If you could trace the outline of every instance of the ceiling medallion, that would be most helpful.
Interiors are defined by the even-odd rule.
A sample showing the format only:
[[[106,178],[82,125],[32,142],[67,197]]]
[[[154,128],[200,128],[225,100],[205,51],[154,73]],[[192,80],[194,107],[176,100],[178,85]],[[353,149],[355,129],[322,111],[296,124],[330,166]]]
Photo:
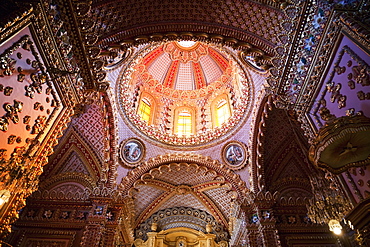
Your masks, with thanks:
[[[221,155],[224,162],[230,169],[235,170],[239,170],[243,168],[244,168],[247,163],[248,159],[248,151],[246,146],[244,143],[237,141],[230,141],[222,148]]]
[[[203,69],[194,71],[194,67],[188,67],[194,73],[189,77],[171,70],[172,66],[167,66],[166,60],[173,63],[180,60],[174,61],[170,58],[164,58],[168,53],[164,51],[164,47],[170,43],[179,49],[176,42],[154,42],[149,45],[138,50],[121,70],[116,86],[117,101],[122,118],[131,129],[142,138],[157,145],[176,150],[186,150],[196,147],[208,147],[222,142],[240,129],[247,119],[251,110],[251,105],[254,99],[253,84],[251,77],[235,51],[230,48],[215,44],[198,42],[190,48],[190,51],[197,51],[203,46],[208,53],[204,55],[207,59],[199,58],[199,64],[206,62],[214,67],[219,75],[208,81],[201,88],[193,87],[194,90],[185,90],[172,85],[177,78],[181,78],[180,84],[189,81],[185,78],[192,78],[193,82],[198,79],[194,75]],[[222,124],[217,125],[213,124],[216,118],[212,108],[222,95],[226,96],[231,114]],[[189,109],[193,123],[193,129],[186,134],[178,134],[178,118],[176,111],[182,107]],[[146,120],[139,113],[142,98],[147,98],[154,113]],[[181,69],[189,65],[181,62],[182,66],[176,68]],[[211,69],[209,75],[216,71]],[[158,67],[153,67],[153,64],[158,64]],[[167,87],[167,82],[173,86]],[[167,81],[168,77],[172,80]]]
[[[354,116],[348,116],[340,117],[325,125],[327,126],[320,129],[309,151],[309,159],[317,166],[335,174],[338,174],[347,170],[352,167],[365,166],[370,164],[370,119],[362,115],[358,115]]]
[[[145,156],[145,152],[146,152],[145,146],[141,140],[135,138],[131,138],[121,142],[119,151],[119,155],[122,162],[127,166],[131,168],[138,166]]]

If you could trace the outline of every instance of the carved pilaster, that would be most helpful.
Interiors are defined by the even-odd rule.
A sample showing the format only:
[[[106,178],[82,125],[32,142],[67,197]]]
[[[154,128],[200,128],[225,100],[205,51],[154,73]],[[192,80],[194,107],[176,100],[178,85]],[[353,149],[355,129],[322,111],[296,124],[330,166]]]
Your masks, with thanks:
[[[276,220],[273,218],[269,219],[261,219],[259,223],[258,229],[262,236],[262,241],[264,246],[281,246],[279,238],[277,229],[276,228]]]
[[[272,208],[276,201],[278,195],[277,193],[265,192],[261,191],[256,194],[251,193],[247,199],[247,205],[245,205],[244,210],[249,221],[246,225],[247,231],[245,242],[251,246],[281,246],[278,233],[276,226],[276,219],[274,218]]]
[[[114,246],[115,235],[117,230],[117,225],[106,225],[106,226],[102,239],[102,245],[100,245],[106,247],[113,246]]]
[[[83,236],[81,240],[81,246],[90,247],[96,247],[100,246],[99,244],[104,231],[104,225],[101,223],[103,222],[95,221],[90,221],[86,226],[84,231]]]
[[[112,200],[113,199],[108,196],[112,194],[112,190],[106,187],[100,188],[94,188],[90,197],[93,207],[92,207],[88,217],[88,222],[85,228],[81,242],[81,246],[91,247],[96,246],[96,247],[101,246],[109,246],[107,245],[99,245],[103,241],[109,241],[109,232],[111,232],[106,230],[107,222],[111,214],[109,214],[108,207]],[[103,238],[107,232],[108,236]]]

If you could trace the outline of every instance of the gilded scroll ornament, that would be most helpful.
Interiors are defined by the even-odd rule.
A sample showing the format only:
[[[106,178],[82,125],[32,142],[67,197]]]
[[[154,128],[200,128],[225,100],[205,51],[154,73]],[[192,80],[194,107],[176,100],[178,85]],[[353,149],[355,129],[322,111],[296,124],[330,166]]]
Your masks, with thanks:
[[[16,141],[16,136],[14,135],[10,135],[8,138],[8,142],[7,143],[11,145],[15,143],[14,142]]]
[[[30,85],[26,86],[25,87],[25,96],[30,98],[33,99],[34,97],[34,92],[35,92],[33,87]]]
[[[18,73],[17,80],[19,82],[23,82],[25,78],[25,74],[20,73],[19,75]]]
[[[4,104],[3,107],[5,109],[6,113],[5,117],[11,120],[12,120],[12,122],[16,124],[17,122],[18,124],[19,120],[18,112],[21,112],[23,108],[23,102],[15,100],[13,101],[15,105],[12,105],[8,103]]]
[[[0,120],[0,130],[5,132],[6,130],[7,132],[8,128],[9,123],[6,117],[1,117]]]
[[[8,76],[12,75],[15,70],[15,65],[16,61],[13,59],[9,57],[0,57],[0,75],[7,76]]]
[[[5,86],[4,93],[5,96],[10,96],[12,93],[13,92],[13,88],[8,86],[6,88]]]
[[[31,135],[32,134],[37,134],[43,129],[45,125],[46,117],[44,116],[38,116],[36,120],[35,119],[35,123],[32,127]]]

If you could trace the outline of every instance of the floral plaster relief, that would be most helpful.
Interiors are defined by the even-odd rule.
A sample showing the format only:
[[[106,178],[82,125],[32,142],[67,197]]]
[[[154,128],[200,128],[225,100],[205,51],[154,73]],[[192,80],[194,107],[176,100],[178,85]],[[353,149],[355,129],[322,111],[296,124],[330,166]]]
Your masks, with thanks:
[[[0,94],[0,116],[1,120],[0,141],[0,149],[8,150],[4,158],[8,159],[14,148],[31,145],[34,138],[39,138],[37,134],[43,129],[46,133],[51,124],[50,120],[54,120],[56,115],[60,112],[59,103],[52,105],[51,101],[55,103],[60,101],[52,87],[48,85],[46,74],[42,71],[38,61],[43,63],[36,48],[35,44],[32,40],[28,27],[19,33],[4,45],[0,47],[0,57],[4,58],[9,57],[10,64],[1,59],[3,65],[1,69],[0,83],[4,89]],[[13,142],[8,141],[11,135],[16,136],[22,136],[22,139],[17,139]],[[6,88],[12,88],[10,93],[6,93]],[[42,139],[37,140],[42,141]]]
[[[370,117],[370,56],[348,38],[348,37],[343,36],[342,40],[335,55],[326,77],[323,81],[321,91],[318,95],[311,111],[315,125],[318,129],[331,117],[338,117],[357,114],[363,114],[368,117]]]
[[[370,166],[366,166],[364,167],[355,167],[351,168],[348,172],[343,173],[343,175],[347,184],[347,185],[357,203],[364,199],[370,197]]]

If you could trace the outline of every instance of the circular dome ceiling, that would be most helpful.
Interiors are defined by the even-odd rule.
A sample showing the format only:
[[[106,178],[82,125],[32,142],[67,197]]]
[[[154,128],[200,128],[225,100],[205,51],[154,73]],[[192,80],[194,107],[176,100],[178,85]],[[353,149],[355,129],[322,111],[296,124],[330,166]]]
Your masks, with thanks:
[[[173,148],[187,149],[187,147],[202,146],[206,144],[217,143],[236,131],[246,119],[249,112],[250,104],[253,99],[252,85],[246,71],[242,69],[235,53],[230,48],[192,41],[171,41],[154,43],[138,50],[127,63],[121,72],[116,88],[120,111],[124,120],[135,132],[152,141],[169,145]]]

